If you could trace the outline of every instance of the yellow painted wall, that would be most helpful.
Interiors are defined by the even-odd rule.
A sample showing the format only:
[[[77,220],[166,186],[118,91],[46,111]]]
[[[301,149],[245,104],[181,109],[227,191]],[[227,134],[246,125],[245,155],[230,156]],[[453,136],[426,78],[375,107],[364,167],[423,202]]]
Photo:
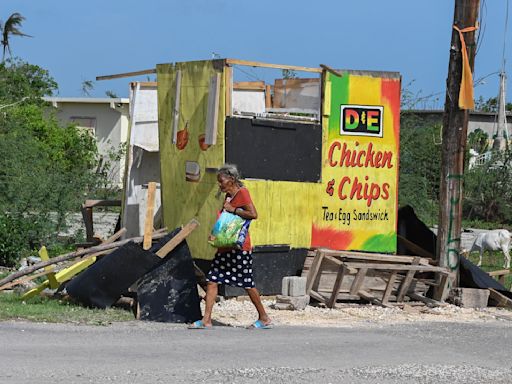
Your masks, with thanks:
[[[207,242],[207,237],[216,219],[216,213],[222,207],[223,196],[218,189],[215,172],[225,161],[225,73],[221,60],[157,65],[163,218],[165,224],[170,230],[196,217],[202,225],[188,237],[188,243],[194,258],[212,259],[215,251]],[[260,180],[245,180],[260,217],[252,223],[250,230],[253,245],[287,244],[294,248],[310,248],[312,243],[312,229],[315,222],[321,230],[328,229],[320,235],[320,242],[329,235],[329,228],[319,219],[324,205],[341,207],[348,210],[353,202],[330,199],[325,193],[327,177],[339,177],[340,172],[368,172],[360,169],[334,170],[328,166],[327,151],[332,140],[337,140],[335,129],[329,131],[329,125],[333,125],[333,117],[330,109],[339,107],[340,91],[347,103],[370,105],[385,105],[384,124],[386,130],[394,130],[393,139],[387,134],[380,142],[381,147],[398,152],[398,127],[395,120],[398,109],[387,110],[389,102],[381,88],[381,78],[367,75],[347,75],[344,84],[336,84],[335,80],[324,86],[328,99],[325,104],[322,122],[322,180],[318,183],[306,183]],[[390,209],[391,220],[381,231],[376,223],[353,227],[356,231],[350,235],[350,242],[338,249],[379,250],[382,242],[380,235],[387,236],[387,244],[384,249],[393,252],[392,241],[396,227],[396,187],[398,164],[395,157],[394,170],[382,173],[374,171],[370,176],[379,182],[389,181],[393,186]],[[198,136],[205,133],[210,76],[217,72],[222,73],[218,122],[217,144],[204,151],[199,147]],[[178,68],[182,74],[179,131],[187,127],[189,138],[187,146],[180,150],[172,141],[172,130],[175,90],[175,78]],[[185,161],[195,161],[201,166],[200,182],[185,181]],[[339,234],[339,225],[334,229],[333,236]],[[371,139],[361,138],[361,144]],[[381,201],[372,203],[377,208]]]

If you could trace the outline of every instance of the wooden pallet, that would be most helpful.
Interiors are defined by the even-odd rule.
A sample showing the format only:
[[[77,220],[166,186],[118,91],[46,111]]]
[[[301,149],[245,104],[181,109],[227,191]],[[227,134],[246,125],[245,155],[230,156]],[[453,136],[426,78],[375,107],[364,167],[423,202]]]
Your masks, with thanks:
[[[426,292],[430,286],[440,285],[444,293],[448,288],[450,272],[443,268],[430,265],[428,259],[417,257],[370,254],[319,249],[314,252],[313,260],[305,260],[308,265],[304,272],[307,277],[306,291],[311,297],[323,303],[330,308],[334,308],[338,300],[363,300],[386,307],[390,307],[397,304],[403,304],[406,300],[418,301],[430,306],[440,305],[441,301],[431,299],[425,296]]]

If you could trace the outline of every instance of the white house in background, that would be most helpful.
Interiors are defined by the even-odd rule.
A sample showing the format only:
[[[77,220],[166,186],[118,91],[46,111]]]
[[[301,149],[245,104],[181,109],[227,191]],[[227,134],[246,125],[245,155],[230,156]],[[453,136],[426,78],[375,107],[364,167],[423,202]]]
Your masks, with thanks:
[[[100,155],[105,156],[114,149],[118,149],[120,145],[127,142],[129,127],[129,98],[79,98],[57,97],[45,97],[44,100],[51,103],[57,110],[57,117],[62,124],[66,125],[73,122],[78,126],[91,132],[96,138]],[[114,168],[112,174],[112,181],[117,183],[122,187],[125,160],[124,156]]]

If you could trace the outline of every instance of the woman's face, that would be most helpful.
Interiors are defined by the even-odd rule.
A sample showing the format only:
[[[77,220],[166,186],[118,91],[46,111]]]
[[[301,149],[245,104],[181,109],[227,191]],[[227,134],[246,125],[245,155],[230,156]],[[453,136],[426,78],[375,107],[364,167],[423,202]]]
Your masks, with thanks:
[[[227,192],[233,187],[234,183],[234,179],[231,177],[225,175],[219,174],[218,176],[217,174],[217,179],[219,187],[222,192]]]

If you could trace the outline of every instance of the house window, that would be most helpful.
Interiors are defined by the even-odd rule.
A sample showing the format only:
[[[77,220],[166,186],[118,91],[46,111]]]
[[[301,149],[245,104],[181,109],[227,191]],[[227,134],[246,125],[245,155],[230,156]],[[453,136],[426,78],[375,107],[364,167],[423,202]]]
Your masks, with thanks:
[[[84,117],[72,116],[71,118],[70,116],[70,121],[75,124],[79,130],[86,132],[92,136],[93,137],[95,136],[96,122],[96,118],[92,117]]]

